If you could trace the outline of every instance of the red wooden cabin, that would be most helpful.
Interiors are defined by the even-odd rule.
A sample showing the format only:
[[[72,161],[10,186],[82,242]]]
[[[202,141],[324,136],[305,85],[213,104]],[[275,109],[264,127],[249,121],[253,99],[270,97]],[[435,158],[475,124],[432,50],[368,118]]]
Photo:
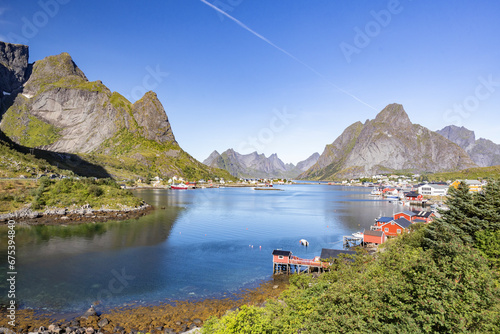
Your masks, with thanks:
[[[291,251],[277,250],[273,250],[273,254],[272,252],[273,257],[273,261],[274,263],[278,263],[289,264],[291,259],[292,253]]]
[[[394,220],[381,226],[381,231],[385,233],[388,236],[396,236],[404,232],[406,232],[409,227],[412,223],[410,221],[405,218],[400,218],[395,220]]]
[[[405,193],[405,199],[409,201],[423,201],[423,195],[413,191],[411,192]]]
[[[416,215],[415,212],[409,211],[405,211],[394,214],[394,218],[395,220],[400,218],[404,218],[409,221],[412,221]]]
[[[382,231],[378,230],[365,230],[363,234],[363,241],[364,243],[368,243],[381,244],[385,242],[387,238],[386,234]]]
[[[416,214],[413,218],[412,221],[418,220],[422,220],[426,223],[428,223],[434,220],[435,214],[434,212],[426,211],[412,211]]]

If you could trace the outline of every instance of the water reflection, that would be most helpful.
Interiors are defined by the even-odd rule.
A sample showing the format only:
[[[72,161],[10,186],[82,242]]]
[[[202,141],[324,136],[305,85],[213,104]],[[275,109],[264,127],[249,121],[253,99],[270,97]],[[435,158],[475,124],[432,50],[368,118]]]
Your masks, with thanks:
[[[312,257],[319,254],[322,248],[341,248],[341,237],[369,227],[375,217],[392,213],[393,205],[368,198],[369,189],[319,185],[281,186],[286,191],[256,191],[251,188],[201,189],[191,191],[139,190],[135,193],[157,208],[152,214],[128,221],[70,226],[48,226],[17,229],[18,283],[18,301],[26,307],[81,310],[98,299],[103,305],[116,305],[133,301],[157,302],[167,299],[201,298],[220,295],[271,277],[270,263],[272,250],[278,248],[290,250],[297,256]],[[0,259],[0,289],[5,289],[6,247],[2,241]],[[304,237],[311,243],[307,249],[298,243]],[[6,230],[0,230],[0,240],[6,240]],[[6,295],[1,293],[0,304]]]

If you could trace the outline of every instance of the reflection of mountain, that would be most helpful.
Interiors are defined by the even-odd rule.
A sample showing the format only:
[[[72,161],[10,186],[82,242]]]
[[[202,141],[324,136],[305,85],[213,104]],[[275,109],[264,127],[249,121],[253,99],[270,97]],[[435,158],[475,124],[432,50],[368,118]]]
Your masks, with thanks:
[[[150,214],[131,221],[76,225],[74,226],[38,226],[22,229],[18,229],[16,237],[18,241],[18,255],[21,263],[26,264],[32,261],[38,261],[42,258],[50,258],[50,261],[80,254],[89,254],[110,251],[135,247],[151,246],[164,242],[168,238],[170,231],[179,215],[184,209],[174,205],[170,206],[166,200],[170,197],[162,197],[162,205],[153,193],[141,194],[149,203],[161,204],[157,207],[165,206],[165,209],[157,209]]]

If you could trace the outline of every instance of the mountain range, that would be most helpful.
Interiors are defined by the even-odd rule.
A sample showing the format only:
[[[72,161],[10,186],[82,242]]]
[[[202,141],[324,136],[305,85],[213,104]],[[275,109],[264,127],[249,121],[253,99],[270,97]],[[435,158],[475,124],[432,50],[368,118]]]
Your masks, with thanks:
[[[90,82],[68,53],[47,57],[32,64],[28,63],[29,51],[27,46],[0,42],[0,97],[2,117],[0,125],[0,130],[18,146],[37,149],[37,151],[52,152],[63,162],[75,155],[81,160],[93,165],[103,167],[109,175],[119,178],[133,178],[138,176],[157,175],[166,177],[175,175],[193,178],[232,177],[223,170],[208,167],[187,154],[176,141],[169,120],[161,103],[154,92],[148,92],[139,100],[133,104],[117,92],[112,92],[100,81]]]
[[[391,172],[412,172],[416,173],[444,171],[453,171],[476,166],[466,152],[456,144],[440,135],[420,125],[411,122],[402,105],[398,104],[391,104],[386,107],[372,120],[368,120],[364,123],[357,122],[347,127],[341,135],[331,144],[327,145],[316,163],[298,178],[307,179],[327,180],[366,176]]]
[[[224,169],[234,176],[244,178],[295,178],[301,173],[305,171],[315,163],[319,157],[319,153],[314,153],[307,159],[298,163],[296,166],[290,163],[286,164],[278,158],[277,154],[273,154],[267,157],[263,154],[259,154],[256,152],[244,155],[234,151],[233,149],[229,149],[220,154],[216,151],[212,152],[208,158],[203,161],[207,166]]]
[[[474,131],[469,130],[464,127],[459,127],[452,125],[437,131],[436,132],[455,143],[465,150],[476,164],[481,167],[486,167],[500,165],[500,145],[483,138],[476,139]]]
[[[323,180],[340,179],[392,172],[433,172],[454,171],[477,166],[488,166],[500,164],[500,146],[486,139],[476,139],[473,131],[453,126],[434,132],[418,124],[413,124],[400,104],[389,104],[372,120],[352,124],[331,144],[327,145],[321,155],[317,153],[296,165],[283,163],[275,153],[268,157],[256,152],[244,155],[230,149],[220,154],[215,150],[202,164],[183,150],[177,141],[163,106],[154,92],[148,92],[134,104],[118,93],[110,91],[101,81],[89,81],[68,53],[61,53],[29,64],[29,46],[0,42],[0,149],[10,156],[0,159],[0,166],[17,165],[11,161],[20,154],[30,153],[38,161],[26,156],[18,166],[33,166],[43,160],[57,168],[68,169],[79,175],[121,178],[131,178],[151,176],[182,176],[190,179],[222,177],[230,179],[235,177],[256,178],[298,178]]]

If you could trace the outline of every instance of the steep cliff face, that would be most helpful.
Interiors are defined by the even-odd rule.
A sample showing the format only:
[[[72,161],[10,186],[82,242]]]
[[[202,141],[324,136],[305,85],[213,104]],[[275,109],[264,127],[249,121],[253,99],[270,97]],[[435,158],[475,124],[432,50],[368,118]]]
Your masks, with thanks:
[[[154,92],[148,92],[139,100],[132,105],[132,114],[141,130],[143,136],[147,139],[156,141],[162,143],[170,142],[172,143],[176,143],[168,118],[157,96]]]
[[[256,152],[244,155],[234,151],[233,149],[229,149],[220,154],[216,151],[212,152],[211,154],[203,163],[209,166],[219,168],[226,170],[232,175],[236,177],[251,178],[294,178],[304,171],[310,166],[316,162],[319,155],[317,152],[306,160],[299,162],[296,167],[292,164],[286,164],[275,154],[271,154],[268,158],[263,154],[259,154]]]
[[[25,82],[28,70],[28,64],[29,52],[28,47],[24,45],[5,43],[0,41],[0,95],[4,92],[11,93],[20,88],[23,84]]]
[[[431,172],[463,169],[475,166],[473,162],[462,149],[450,141],[420,125],[412,123],[401,105],[392,103],[382,110],[374,120],[369,120],[364,124],[357,122],[346,129],[331,145],[327,145],[317,163],[299,177],[309,179],[330,179],[351,177],[368,176],[379,173],[391,171]]]
[[[96,164],[104,166],[113,175],[124,177],[152,174],[167,176],[179,175],[192,178],[205,177],[218,174],[228,177],[228,173],[209,168],[197,161],[181,149],[176,141],[166,113],[155,93],[149,91],[140,100],[133,104],[116,92],[112,92],[100,81],[89,82],[87,78],[67,53],[47,57],[30,65],[27,62],[28,47],[3,44],[4,56],[0,55],[3,67],[8,69],[8,79],[2,80],[5,87],[17,82],[17,91],[10,95],[0,124],[0,129],[15,142],[24,146],[40,148],[54,152],[79,154]]]
[[[490,140],[482,138],[476,140],[474,131],[469,130],[464,127],[459,127],[451,125],[437,131],[436,132],[455,143],[465,150],[471,158],[478,166],[485,167],[500,165],[500,145],[496,144]]]
[[[111,100],[113,93],[99,81],[89,82],[83,73],[74,63],[66,52],[56,56],[51,56],[34,63],[31,75],[25,84],[21,94],[17,95],[12,106],[7,110],[0,124],[0,128],[12,139],[22,145],[33,147],[39,147],[56,152],[83,153],[92,152],[108,138],[114,135],[122,124],[129,124],[131,117],[125,110],[114,106]]]

